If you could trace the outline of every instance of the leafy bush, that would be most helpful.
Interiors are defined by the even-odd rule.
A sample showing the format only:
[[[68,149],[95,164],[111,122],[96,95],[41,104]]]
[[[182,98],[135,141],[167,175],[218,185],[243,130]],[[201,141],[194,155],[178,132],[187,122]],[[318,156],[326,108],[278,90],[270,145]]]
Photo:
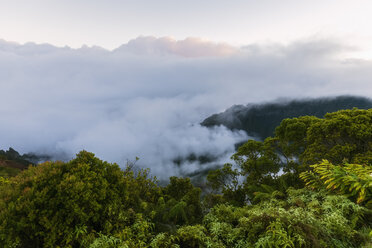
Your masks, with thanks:
[[[278,200],[274,199],[255,205],[243,207],[235,207],[228,205],[219,205],[213,208],[210,213],[205,216],[204,220],[204,224],[211,235],[211,239],[222,244],[226,247],[358,247],[369,238],[361,232],[357,231],[356,227],[363,222],[363,215],[367,210],[349,200],[344,196],[329,196],[324,193],[318,193],[304,189],[297,190],[293,189],[289,189],[287,193],[289,197],[285,200]]]
[[[306,183],[306,185],[312,188],[324,188],[330,191],[349,196],[353,199],[356,199],[356,203],[365,203],[368,208],[372,208],[372,167],[368,165],[350,164],[346,164],[342,166],[338,166],[331,164],[328,160],[323,160],[322,163],[312,165],[313,171],[303,172],[300,176]]]
[[[129,170],[123,171],[117,165],[104,162],[95,157],[94,154],[83,151],[78,154],[76,158],[67,163],[59,162],[48,162],[24,171],[1,186],[0,197],[0,246],[7,247],[15,241],[22,247],[77,247],[81,240],[97,233],[114,235],[123,231],[129,226],[135,225],[138,218],[136,211],[149,215],[151,211],[149,206],[155,204],[160,190],[153,180],[147,178],[147,172],[140,172],[136,174]]]

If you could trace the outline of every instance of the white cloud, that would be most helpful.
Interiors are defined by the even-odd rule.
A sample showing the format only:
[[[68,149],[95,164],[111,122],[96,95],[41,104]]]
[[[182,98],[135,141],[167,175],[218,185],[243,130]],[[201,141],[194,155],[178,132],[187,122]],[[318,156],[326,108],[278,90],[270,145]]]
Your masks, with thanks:
[[[138,155],[142,166],[150,167],[157,176],[165,176],[194,168],[195,164],[178,168],[172,164],[172,160],[193,153],[199,156],[206,153],[224,158],[233,151],[235,143],[247,137],[241,133],[234,133],[223,128],[207,129],[197,124],[209,115],[223,110],[234,104],[268,101],[282,97],[308,97],[349,94],[372,96],[372,65],[370,61],[354,60],[340,60],[338,55],[346,48],[340,44],[321,41],[305,41],[286,46],[276,44],[268,46],[253,45],[242,48],[235,48],[194,39],[177,41],[166,38],[146,38],[142,37],[132,41],[118,49],[111,52],[97,47],[76,49],[54,47],[49,45],[26,44],[22,45],[0,41],[0,150],[11,146],[22,152],[64,153],[70,158],[82,148],[93,152],[103,159],[122,164]]]
[[[116,49],[116,52],[123,50],[130,51],[134,52],[138,54],[155,55],[169,55],[171,54],[184,57],[195,57],[224,56],[231,55],[236,53],[238,49],[225,43],[215,43],[204,40],[199,38],[191,37],[187,38],[183,40],[176,40],[170,37],[166,37],[158,38],[151,36],[141,36]]]

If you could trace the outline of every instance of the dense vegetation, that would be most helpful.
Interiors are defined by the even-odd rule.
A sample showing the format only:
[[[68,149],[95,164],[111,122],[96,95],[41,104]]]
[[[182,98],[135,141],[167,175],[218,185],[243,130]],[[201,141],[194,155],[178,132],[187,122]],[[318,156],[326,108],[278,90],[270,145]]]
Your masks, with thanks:
[[[134,170],[130,164],[123,170],[117,165],[102,161],[89,152],[82,151],[70,162],[48,162],[30,167],[13,177],[0,177],[0,247],[7,247],[208,247],[370,247],[372,242],[372,110],[351,109],[327,114],[322,118],[307,116],[283,120],[276,130],[274,136],[261,141],[250,140],[239,148],[232,158],[234,162],[208,173],[206,186],[202,190],[192,184],[189,178],[171,177],[168,185],[162,187],[158,185],[156,179],[150,176],[147,170]]]
[[[45,161],[49,159],[50,159],[50,157],[46,155],[40,155],[32,154],[32,153],[20,155],[17,151],[12,148],[7,149],[9,150],[0,150],[0,176],[5,177],[14,176],[20,172],[22,170],[26,169],[30,165],[34,165],[41,161]]]
[[[303,116],[307,115],[319,117],[323,117],[327,113],[333,112],[344,109],[351,109],[355,107],[361,109],[368,109],[372,108],[372,100],[364,97],[348,96],[340,96],[332,98],[322,98],[303,100],[295,100],[289,101],[283,100],[276,103],[250,104],[245,106],[241,105],[235,105],[224,112],[223,113],[215,114],[205,119],[201,124],[208,127],[219,125],[223,125],[232,130],[236,129],[245,131],[250,135],[263,140],[268,137],[274,135],[275,128],[280,124],[283,119]]]

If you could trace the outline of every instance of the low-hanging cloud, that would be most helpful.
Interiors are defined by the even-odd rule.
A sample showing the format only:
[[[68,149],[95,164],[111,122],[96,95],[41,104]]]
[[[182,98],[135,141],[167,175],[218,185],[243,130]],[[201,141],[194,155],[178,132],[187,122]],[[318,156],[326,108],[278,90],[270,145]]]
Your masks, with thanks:
[[[150,168],[155,175],[165,176],[191,170],[201,166],[194,162],[180,167],[174,166],[173,159],[184,158],[191,154],[198,156],[206,154],[225,160],[234,150],[234,144],[248,138],[243,132],[232,132],[223,127],[208,129],[199,125],[202,120],[211,114],[222,111],[234,104],[268,101],[283,97],[292,98],[329,96],[351,94],[370,97],[372,93],[372,65],[370,61],[338,58],[346,47],[337,43],[322,41],[304,41],[285,46],[281,45],[254,45],[238,48],[223,44],[216,44],[193,38],[182,41],[177,41],[167,38],[140,37],[112,51],[96,47],[84,47],[80,49],[58,48],[47,44],[39,45],[31,43],[21,45],[4,41],[0,41],[0,150],[11,146],[20,151],[55,154],[64,154],[69,158],[82,149],[94,152],[101,158],[124,165],[127,159],[141,158],[140,165]]]

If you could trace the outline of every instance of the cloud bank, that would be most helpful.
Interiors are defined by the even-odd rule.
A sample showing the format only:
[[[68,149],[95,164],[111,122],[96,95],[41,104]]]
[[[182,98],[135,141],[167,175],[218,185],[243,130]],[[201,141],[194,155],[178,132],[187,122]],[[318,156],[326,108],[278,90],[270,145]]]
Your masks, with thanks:
[[[161,177],[191,171],[201,166],[196,163],[187,163],[179,167],[174,165],[173,160],[191,154],[199,155],[208,154],[225,161],[234,150],[234,144],[248,138],[243,132],[232,132],[222,127],[208,129],[199,125],[200,121],[211,114],[222,111],[234,104],[269,101],[281,98],[292,98],[330,96],[349,94],[372,97],[372,65],[370,61],[349,59],[340,59],[340,55],[348,48],[336,42],[319,41],[302,41],[285,46],[276,44],[266,45],[254,45],[238,48],[223,44],[217,44],[194,38],[178,41],[169,38],[139,37],[112,51],[96,47],[84,47],[80,49],[60,48],[45,44],[20,44],[0,41],[0,150],[10,146],[21,152],[31,152],[55,154],[65,154],[66,158],[72,158],[74,154],[83,149],[93,152],[102,159],[124,165],[126,160],[140,157],[139,165],[150,168],[154,174]]]
[[[199,38],[191,37],[187,38],[183,40],[176,40],[170,37],[166,37],[158,38],[151,36],[142,36],[130,41],[126,44],[116,49],[115,52],[122,51],[120,50],[135,52],[136,54],[155,55],[169,55],[171,54],[184,57],[199,57],[218,56],[222,56],[231,55],[237,52],[237,48],[223,43],[216,44]]]

